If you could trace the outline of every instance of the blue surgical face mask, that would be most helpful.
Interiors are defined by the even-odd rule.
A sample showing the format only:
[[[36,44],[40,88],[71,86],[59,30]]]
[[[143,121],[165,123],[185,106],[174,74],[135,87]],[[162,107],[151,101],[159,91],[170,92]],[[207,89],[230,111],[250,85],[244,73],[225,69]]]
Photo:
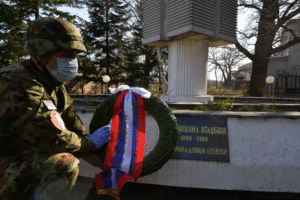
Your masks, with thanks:
[[[59,81],[63,83],[64,82],[72,80],[76,75],[78,71],[78,65],[77,58],[57,58],[57,69],[55,70],[50,71],[53,76]]]

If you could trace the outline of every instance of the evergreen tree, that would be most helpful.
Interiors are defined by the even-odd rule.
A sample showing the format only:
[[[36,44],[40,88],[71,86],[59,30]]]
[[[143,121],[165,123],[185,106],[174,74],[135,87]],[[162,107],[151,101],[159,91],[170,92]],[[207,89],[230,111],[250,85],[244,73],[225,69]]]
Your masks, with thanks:
[[[70,13],[57,10],[57,6],[67,6],[79,8],[83,4],[83,0],[59,0],[61,1],[53,0],[26,0],[22,1],[18,0],[12,0],[8,1],[0,1],[0,13],[1,11],[0,20],[0,68],[4,67],[16,61],[23,59],[23,48],[25,44],[25,40],[26,30],[28,26],[28,22],[33,19],[36,19],[40,17],[51,16],[62,18],[72,22],[77,25],[78,25],[77,21],[75,20],[76,16],[70,14]]]
[[[26,18],[30,17],[36,19],[40,17],[49,16],[59,17],[65,19],[69,21],[74,22],[73,20],[77,17],[75,16],[70,14],[70,13],[57,10],[57,7],[62,6],[67,6],[77,8],[82,8],[82,5],[84,5],[84,1],[82,0],[29,0],[22,0],[24,1],[16,0],[9,0],[11,1],[6,1],[11,5],[16,7],[20,10],[24,10],[22,12],[27,14],[23,17]]]
[[[84,37],[84,41],[89,44],[90,48],[87,54],[93,57],[93,64],[100,67],[98,76],[104,73],[109,75],[111,78],[111,83],[116,83],[120,81],[121,66],[124,61],[124,50],[128,29],[128,21],[130,18],[128,11],[128,4],[123,2],[119,0],[89,0],[86,3],[89,13],[90,22],[86,22],[86,26],[84,27],[82,32]]]
[[[20,60],[23,53],[23,48],[25,44],[25,40],[24,40],[26,32],[27,25],[22,18],[25,13],[21,10],[17,8],[2,2],[0,5],[0,34],[0,68],[7,66],[13,62]]]
[[[142,44],[143,17],[143,13],[142,6],[143,0],[135,0],[135,2],[130,4],[131,6],[131,11],[134,17],[132,21],[131,30],[132,37],[128,43],[126,57],[126,65],[124,69],[126,74],[126,80],[130,86],[140,86],[145,88],[149,88],[150,81],[153,81],[153,78],[159,78],[159,65],[157,56],[156,47],[146,46]],[[166,59],[166,53],[164,50],[162,55],[164,62]]]

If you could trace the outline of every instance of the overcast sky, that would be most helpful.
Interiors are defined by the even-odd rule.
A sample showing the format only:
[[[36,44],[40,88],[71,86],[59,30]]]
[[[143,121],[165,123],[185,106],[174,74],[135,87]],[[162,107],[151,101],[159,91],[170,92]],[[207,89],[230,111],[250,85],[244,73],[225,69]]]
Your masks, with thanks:
[[[64,6],[62,7],[58,7],[57,9],[61,11],[68,12],[74,15],[76,15],[88,21],[89,21],[88,11],[86,7],[82,8],[84,9],[73,8]]]

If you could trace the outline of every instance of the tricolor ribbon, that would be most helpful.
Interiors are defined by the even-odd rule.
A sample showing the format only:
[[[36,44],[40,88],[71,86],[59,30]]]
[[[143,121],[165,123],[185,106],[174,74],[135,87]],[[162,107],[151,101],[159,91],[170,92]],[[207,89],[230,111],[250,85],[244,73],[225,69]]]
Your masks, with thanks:
[[[111,93],[119,93],[119,95],[114,106],[111,127],[111,134],[104,162],[104,172],[95,175],[95,186],[98,194],[107,194],[116,197],[117,199],[121,189],[128,180],[135,182],[137,181],[142,170],[145,140],[145,108],[143,98],[150,98],[151,94],[150,92],[142,88],[125,86],[120,86]]]

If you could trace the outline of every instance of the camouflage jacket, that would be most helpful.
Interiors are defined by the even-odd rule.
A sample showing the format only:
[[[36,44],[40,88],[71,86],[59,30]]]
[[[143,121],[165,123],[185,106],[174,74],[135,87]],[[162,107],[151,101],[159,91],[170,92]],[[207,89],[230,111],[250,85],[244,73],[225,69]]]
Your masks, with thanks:
[[[91,141],[87,139],[87,133],[76,111],[73,106],[73,101],[68,95],[64,85],[56,86],[43,73],[42,74],[31,60],[24,61],[15,63],[7,67],[0,69],[0,157],[19,154],[29,154],[35,152],[55,153],[68,152],[78,157],[90,152],[95,151],[95,144]],[[54,104],[54,109],[48,106],[45,102]]]

